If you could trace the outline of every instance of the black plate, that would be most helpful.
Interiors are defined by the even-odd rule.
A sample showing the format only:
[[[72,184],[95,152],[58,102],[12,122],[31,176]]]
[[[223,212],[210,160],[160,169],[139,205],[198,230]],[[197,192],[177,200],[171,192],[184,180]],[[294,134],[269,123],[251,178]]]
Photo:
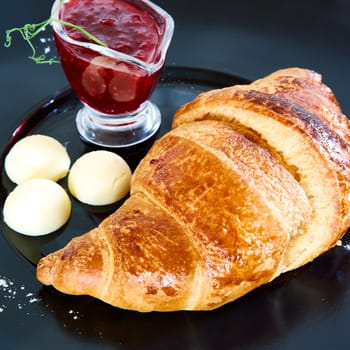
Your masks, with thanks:
[[[73,199],[73,214],[68,224],[60,231],[46,237],[32,238],[17,234],[2,223],[0,238],[0,348],[9,349],[111,349],[267,349],[275,348],[294,349],[296,342],[307,344],[307,338],[317,336],[317,329],[321,329],[335,315],[347,325],[350,306],[350,255],[346,236],[342,245],[333,249],[305,267],[287,274],[239,299],[217,310],[207,312],[139,313],[117,309],[89,297],[79,297],[63,295],[52,288],[43,287],[35,278],[35,265],[41,255],[61,247],[72,237],[80,234],[95,226],[108,214],[121,204],[99,208],[82,205]],[[1,168],[5,156],[12,145],[21,138],[32,133],[40,133],[52,136],[65,144],[73,161],[83,153],[93,149],[79,139],[75,126],[74,116],[80,104],[70,90],[64,90],[33,109],[15,131],[1,157]],[[157,138],[169,130],[174,112],[182,104],[192,99],[202,91],[234,84],[247,83],[245,79],[212,71],[184,68],[167,68],[152,98],[160,107],[163,117],[163,122]],[[118,153],[134,168],[153,142],[148,143]],[[14,187],[2,170],[2,183],[0,189],[1,209],[8,192]]]

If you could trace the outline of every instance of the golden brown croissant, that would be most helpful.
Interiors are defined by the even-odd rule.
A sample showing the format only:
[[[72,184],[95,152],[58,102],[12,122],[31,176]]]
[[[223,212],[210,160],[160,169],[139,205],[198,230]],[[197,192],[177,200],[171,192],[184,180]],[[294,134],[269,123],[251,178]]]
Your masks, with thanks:
[[[305,191],[312,209],[312,216],[305,233],[295,238],[288,250],[285,259],[286,271],[296,268],[312,260],[335,244],[348,228],[350,217],[349,177],[350,153],[349,143],[350,131],[349,120],[343,115],[331,90],[322,83],[320,75],[309,70],[296,68],[288,68],[274,73],[249,85],[231,87],[206,93],[179,109],[174,117],[173,127],[190,122],[208,119],[219,120],[231,123],[240,127],[242,132],[250,135],[256,142],[260,142],[276,156],[293,175]]]
[[[90,295],[117,307],[141,311],[206,310],[216,308],[275,278],[281,273],[305,264],[335,244],[349,226],[349,144],[349,125],[330,90],[321,83],[320,76],[307,70],[290,69],[280,71],[247,86],[238,86],[205,93],[181,108],[174,117],[174,129],[157,141],[136,169],[132,179],[130,198],[114,213],[93,230],[72,240],[66,247],[41,259],[37,268],[37,277],[44,284],[53,286],[64,293]]]

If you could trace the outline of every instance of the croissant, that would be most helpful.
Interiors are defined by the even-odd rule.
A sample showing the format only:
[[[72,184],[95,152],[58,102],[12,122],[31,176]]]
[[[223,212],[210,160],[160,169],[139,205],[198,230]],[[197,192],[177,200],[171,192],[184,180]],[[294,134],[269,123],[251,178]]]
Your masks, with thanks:
[[[236,86],[203,94],[194,101],[180,108],[174,117],[173,127],[189,122],[207,119],[219,120],[238,125],[244,133],[250,133],[256,142],[261,143],[275,155],[293,175],[305,191],[312,209],[312,216],[305,232],[294,239],[286,254],[286,271],[294,269],[307,263],[334,245],[349,227],[350,214],[349,180],[350,150],[349,146],[350,128],[348,119],[343,115],[336,99],[331,90],[323,83],[319,74],[309,70],[296,68],[288,68],[274,73],[247,86]]]
[[[91,231],[73,239],[65,247],[42,258],[37,265],[37,277],[44,285],[52,285],[61,292],[76,295],[90,295],[116,307],[140,311],[211,310],[219,307],[274,279],[282,273],[304,265],[335,245],[349,227],[349,154],[350,127],[331,90],[322,83],[320,74],[305,69],[292,68],[278,71],[249,85],[235,86],[203,93],[179,109],[174,116],[173,129],[156,142],[135,170],[132,179],[130,196],[119,209]]]

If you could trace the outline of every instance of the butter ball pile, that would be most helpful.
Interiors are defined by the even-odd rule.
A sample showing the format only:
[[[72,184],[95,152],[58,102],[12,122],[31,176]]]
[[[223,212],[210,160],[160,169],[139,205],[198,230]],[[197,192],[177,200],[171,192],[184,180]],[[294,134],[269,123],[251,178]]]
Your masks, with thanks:
[[[48,179],[53,181],[57,181],[65,177],[69,171],[70,163],[70,158],[64,146],[55,139],[51,137],[43,135],[32,135],[24,138],[17,142],[12,148],[5,159],[5,170],[10,180],[17,184],[29,179],[40,178]]]
[[[68,177],[68,188],[72,195],[82,202],[92,205],[106,205],[116,202],[125,196],[129,191],[130,186],[131,172],[127,163],[119,156],[111,152],[105,151],[93,151],[82,156],[73,164]]]
[[[62,179],[68,175],[68,188],[70,193],[81,202],[91,205],[99,206],[111,204],[121,199],[130,191],[131,171],[127,163],[120,156],[108,151],[95,151],[85,154],[76,160],[72,167],[70,158],[64,146],[55,139],[44,135],[32,135],[24,138],[16,143],[6,156],[4,165],[5,171],[10,180],[17,185],[5,200],[3,211],[4,222],[13,230],[25,235],[38,236],[51,233],[64,226],[71,216],[72,205],[66,190],[55,181]]]
[[[4,205],[4,220],[9,227],[20,233],[33,236],[38,236],[53,232],[63,226],[69,219],[71,212],[71,203],[69,197],[63,188],[55,182],[48,179],[31,179],[20,183],[8,196]]]

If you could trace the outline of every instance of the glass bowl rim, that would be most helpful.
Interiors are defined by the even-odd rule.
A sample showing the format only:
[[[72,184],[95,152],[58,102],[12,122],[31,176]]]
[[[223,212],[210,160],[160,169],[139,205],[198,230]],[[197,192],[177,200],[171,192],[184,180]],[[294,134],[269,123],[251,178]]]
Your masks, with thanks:
[[[167,51],[173,35],[174,29],[174,21],[171,15],[159,6],[148,0],[133,0],[132,3],[141,3],[153,11],[158,15],[165,20],[165,27],[162,39],[158,46],[160,55],[159,59],[155,62],[149,63],[119,51],[94,43],[78,41],[69,37],[63,29],[63,25],[57,21],[58,19],[60,7],[69,0],[55,0],[52,6],[51,13],[51,17],[54,19],[51,24],[54,31],[60,38],[70,44],[87,48],[107,57],[120,60],[127,63],[135,65],[142,69],[147,71],[151,74],[161,69],[165,62]]]

